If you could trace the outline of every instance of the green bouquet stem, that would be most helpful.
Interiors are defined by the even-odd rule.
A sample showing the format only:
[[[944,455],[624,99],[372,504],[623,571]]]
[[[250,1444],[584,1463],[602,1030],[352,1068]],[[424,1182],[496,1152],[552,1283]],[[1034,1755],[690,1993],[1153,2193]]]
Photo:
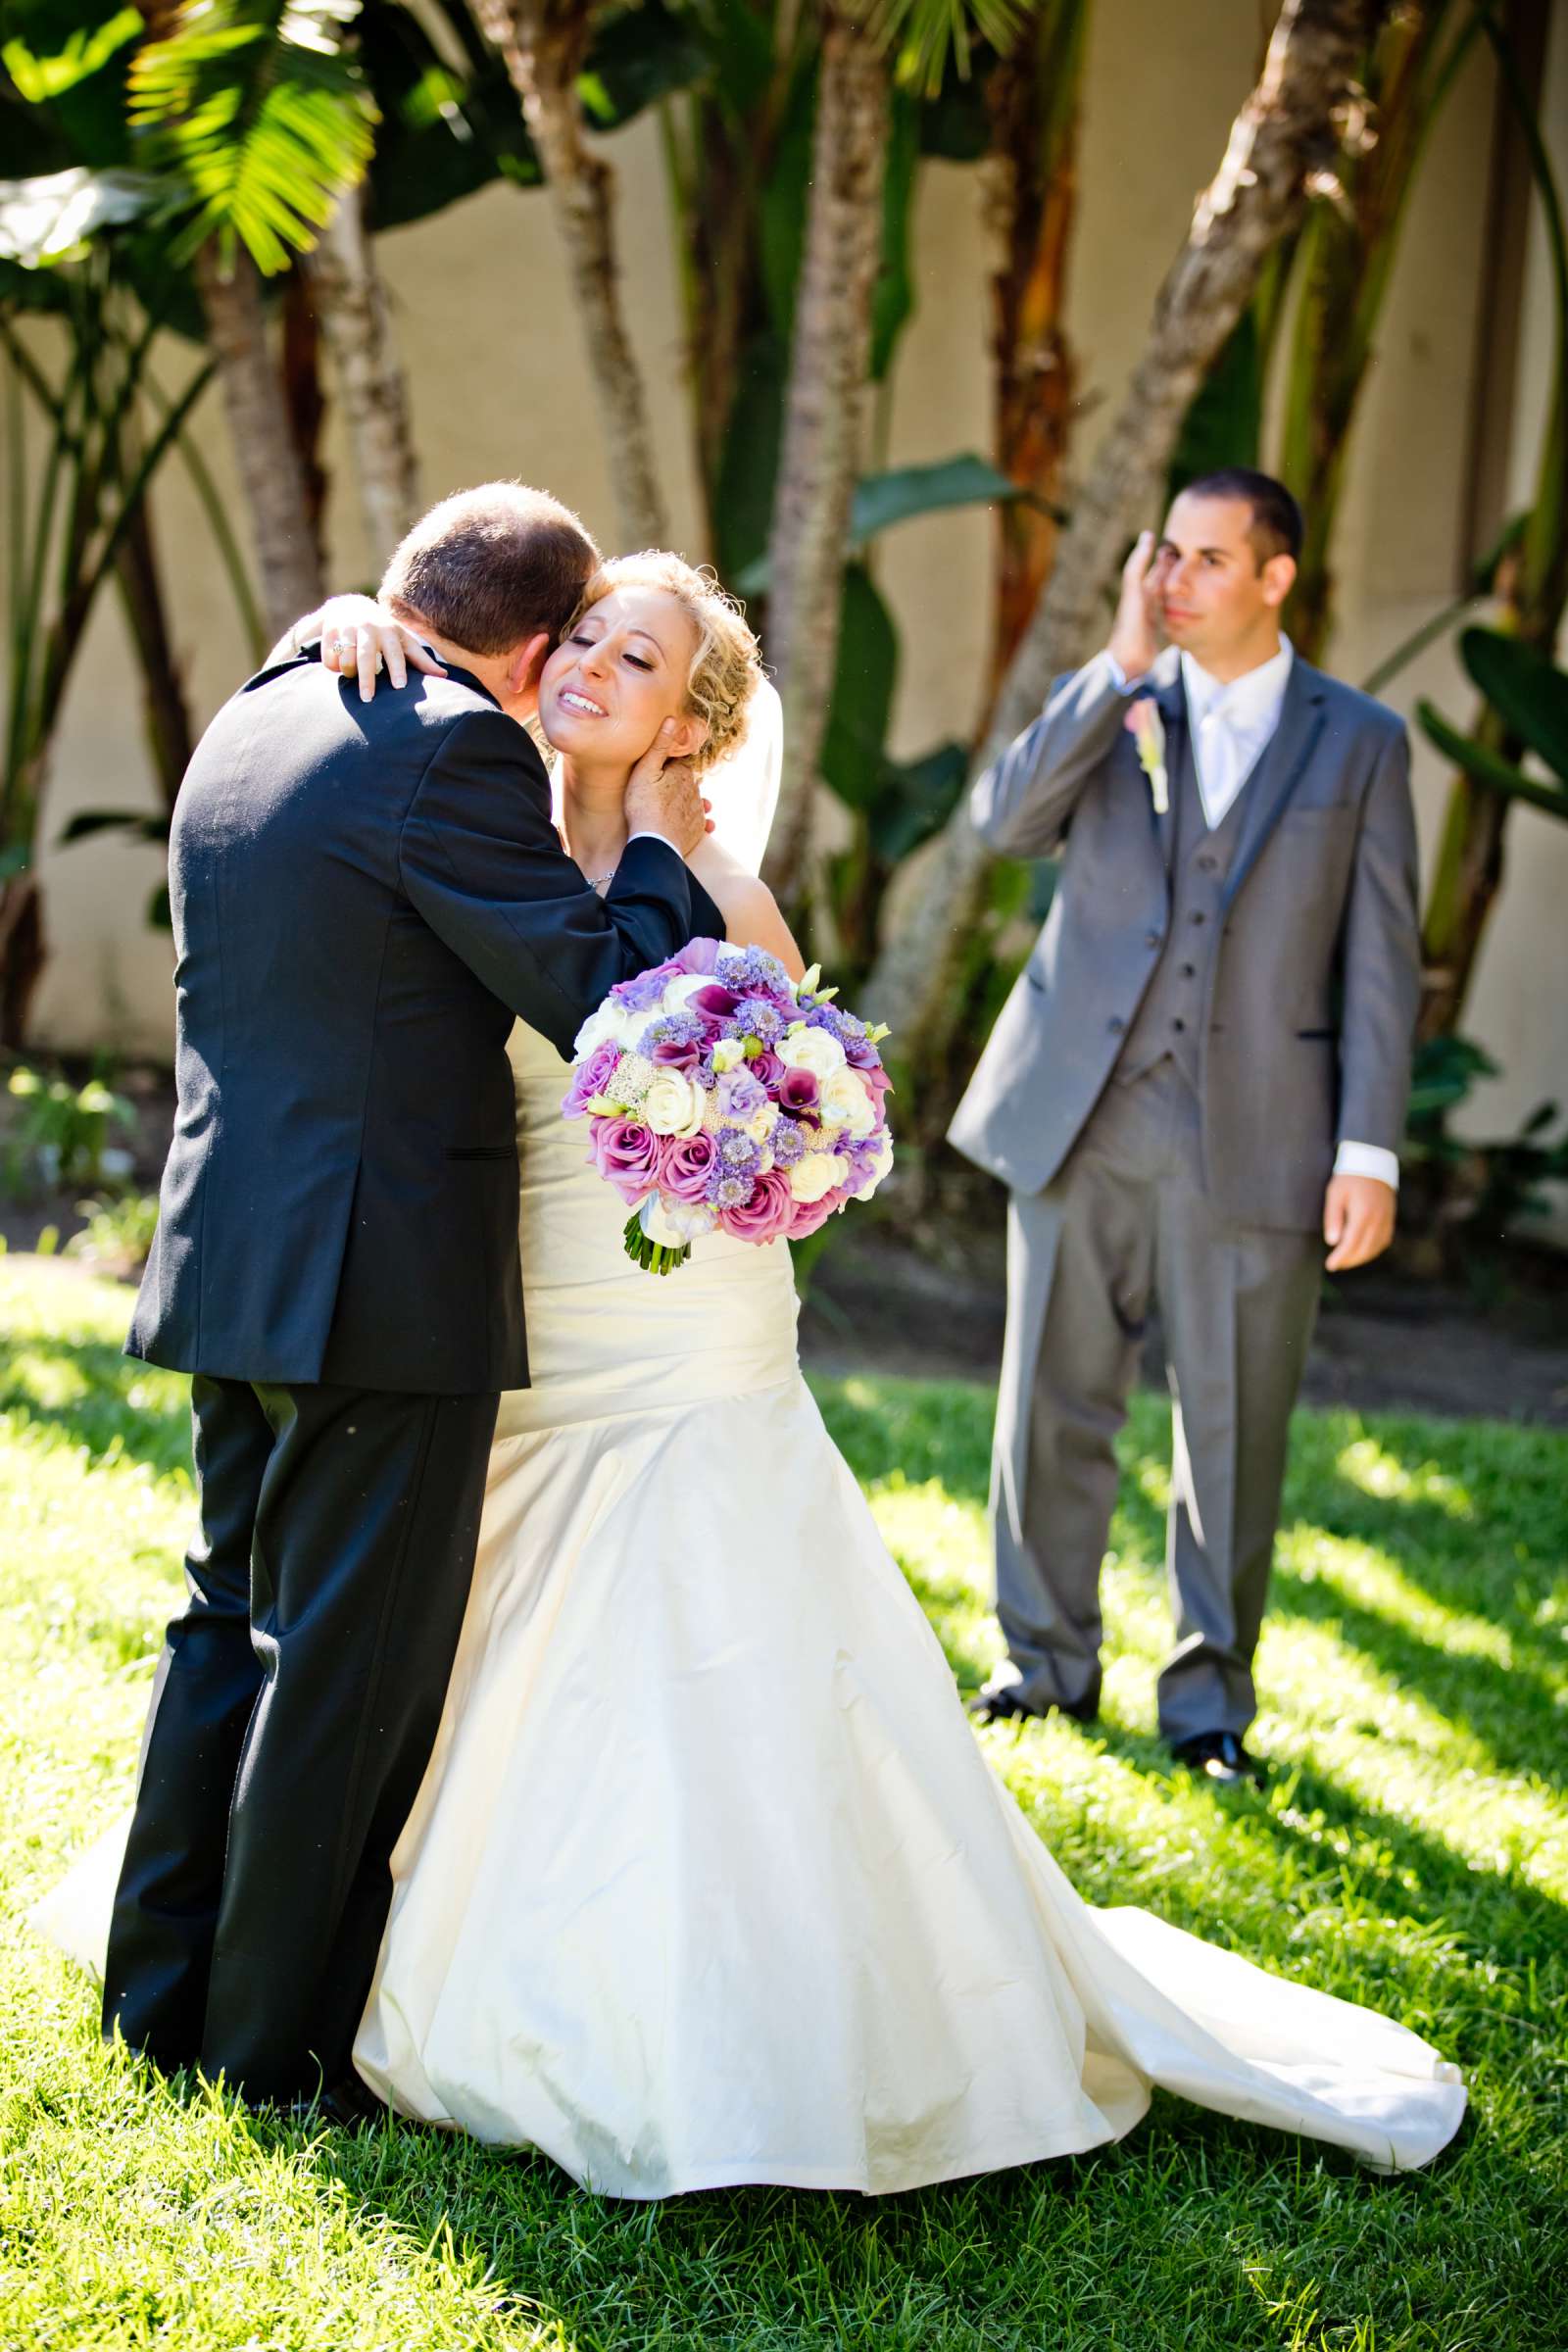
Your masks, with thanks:
[[[692,1254],[689,1242],[676,1249],[656,1243],[643,1231],[639,1212],[634,1211],[624,1227],[624,1247],[627,1255],[643,1269],[665,1275],[684,1262]]]

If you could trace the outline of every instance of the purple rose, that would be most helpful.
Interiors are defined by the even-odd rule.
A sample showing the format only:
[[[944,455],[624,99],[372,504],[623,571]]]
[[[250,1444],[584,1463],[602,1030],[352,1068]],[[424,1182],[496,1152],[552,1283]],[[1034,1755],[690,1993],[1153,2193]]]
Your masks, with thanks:
[[[863,1033],[858,1036],[845,1036],[842,1040],[848,1063],[869,1077],[874,1073],[881,1076],[885,1087],[888,1083],[877,1050]]]
[[[797,1202],[793,1204],[794,1212],[788,1228],[789,1239],[802,1239],[816,1231],[828,1217],[843,1205],[844,1196],[841,1191],[835,1190],[816,1202]]]
[[[602,1176],[618,1192],[629,1206],[635,1206],[660,1183],[663,1156],[662,1140],[643,1124],[632,1119],[606,1116],[593,1119],[590,1130],[590,1159]]]
[[[662,1184],[675,1198],[688,1202],[700,1202],[708,1198],[709,1188],[718,1157],[716,1142],[710,1133],[705,1130],[690,1138],[670,1140],[663,1157]]]
[[[814,1125],[820,1124],[817,1114],[820,1093],[819,1082],[815,1074],[805,1068],[780,1066],[780,1076],[773,1093],[782,1110],[796,1117],[806,1116]]]
[[[621,1059],[620,1048],[608,1041],[596,1049],[574,1073],[562,1105],[564,1117],[573,1118],[584,1115],[589,1100],[602,1092]]]
[[[721,1208],[720,1223],[725,1231],[736,1238],[754,1244],[768,1243],[789,1230],[796,1205],[791,1195],[788,1178],[777,1170],[757,1176],[750,1200],[743,1205]]]
[[[721,952],[721,944],[708,938],[697,938],[687,943],[673,959],[673,967],[686,974],[711,975],[715,971],[718,957]]]
[[[717,1101],[719,1109],[725,1116],[744,1123],[754,1118],[767,1105],[769,1099],[766,1089],[745,1065],[739,1065],[718,1080]]]
[[[764,1050],[760,1055],[752,1058],[747,1065],[752,1074],[775,1097],[785,1067],[771,1050]]]

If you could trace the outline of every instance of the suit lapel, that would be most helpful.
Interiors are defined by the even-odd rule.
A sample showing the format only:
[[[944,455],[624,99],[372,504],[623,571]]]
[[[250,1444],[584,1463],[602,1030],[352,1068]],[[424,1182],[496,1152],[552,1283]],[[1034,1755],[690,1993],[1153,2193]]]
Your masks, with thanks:
[[[1298,658],[1292,664],[1278,726],[1246,785],[1242,834],[1223,893],[1222,906],[1229,907],[1260,853],[1310,760],[1324,725],[1322,681],[1316,670]]]

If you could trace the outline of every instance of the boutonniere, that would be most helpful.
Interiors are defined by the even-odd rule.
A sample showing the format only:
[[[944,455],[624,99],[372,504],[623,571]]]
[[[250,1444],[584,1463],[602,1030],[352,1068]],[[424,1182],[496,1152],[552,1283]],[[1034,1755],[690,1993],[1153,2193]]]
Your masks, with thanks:
[[[1152,697],[1146,694],[1134,699],[1126,711],[1124,724],[1134,738],[1140,762],[1149,779],[1153,809],[1157,815],[1164,815],[1168,808],[1168,779],[1164,757],[1165,731],[1158,708]]]

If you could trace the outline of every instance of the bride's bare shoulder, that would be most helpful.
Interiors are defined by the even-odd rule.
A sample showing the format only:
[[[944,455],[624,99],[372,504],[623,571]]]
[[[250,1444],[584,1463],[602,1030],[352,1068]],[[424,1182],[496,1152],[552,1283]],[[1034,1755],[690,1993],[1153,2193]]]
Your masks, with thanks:
[[[805,961],[769,887],[711,839],[703,843],[690,861],[692,869],[724,915],[727,940],[734,946],[758,946],[778,956],[795,979],[805,971]]]

